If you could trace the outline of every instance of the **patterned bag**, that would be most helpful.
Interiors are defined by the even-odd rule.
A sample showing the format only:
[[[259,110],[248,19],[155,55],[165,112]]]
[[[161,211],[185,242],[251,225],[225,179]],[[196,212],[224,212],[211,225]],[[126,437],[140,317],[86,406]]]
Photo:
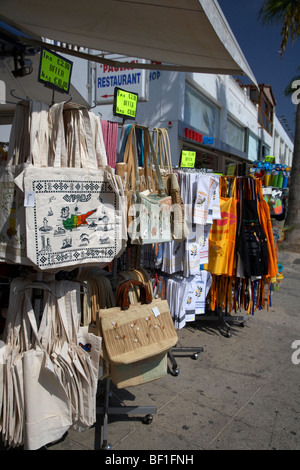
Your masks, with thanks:
[[[84,109],[80,114],[78,135],[82,138],[74,152],[74,159],[80,167],[59,167],[60,160],[56,153],[60,150],[60,145],[56,146],[55,164],[54,168],[36,168],[32,166],[28,166],[16,182],[23,189],[25,198],[26,239],[32,241],[27,246],[27,256],[35,266],[41,270],[58,271],[62,269],[73,269],[78,266],[110,262],[121,254],[125,247],[126,234],[124,224],[124,200],[122,192],[114,175],[109,169],[99,168],[94,145],[91,138],[92,133],[89,113]],[[74,120],[73,128],[75,133],[76,129]],[[70,148],[67,153],[70,157]]]

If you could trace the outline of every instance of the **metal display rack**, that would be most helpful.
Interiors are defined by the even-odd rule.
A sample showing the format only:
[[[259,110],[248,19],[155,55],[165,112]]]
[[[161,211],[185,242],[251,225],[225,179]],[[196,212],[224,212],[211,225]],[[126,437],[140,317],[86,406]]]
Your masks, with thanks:
[[[221,309],[217,309],[216,313],[211,312],[206,314],[206,313],[202,315],[197,315],[196,320],[205,321],[214,321],[218,322],[222,325],[221,326],[225,328],[225,336],[229,338],[232,336],[230,331],[232,327],[228,324],[231,323],[238,323],[240,327],[245,327],[245,322],[249,319],[249,315],[245,316],[239,315],[228,315],[226,314],[224,315]]]
[[[111,446],[108,442],[108,421],[109,415],[145,415],[142,419],[143,424],[151,424],[153,419],[153,415],[157,413],[157,407],[153,406],[113,406],[109,406],[109,401],[111,394],[110,390],[111,380],[110,378],[105,378],[105,384],[104,403],[103,407],[97,407],[96,412],[97,416],[101,415],[103,419],[103,433],[101,449],[106,450],[110,450]]]

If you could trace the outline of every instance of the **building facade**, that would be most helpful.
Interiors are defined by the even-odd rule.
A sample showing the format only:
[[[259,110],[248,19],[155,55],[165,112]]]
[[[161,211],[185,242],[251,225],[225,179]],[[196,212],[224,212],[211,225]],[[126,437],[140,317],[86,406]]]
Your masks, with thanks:
[[[275,156],[275,163],[292,166],[293,143],[276,116],[276,102],[270,85],[245,86],[237,79],[228,75],[221,75],[158,71],[146,71],[143,80],[143,87],[137,109],[136,122],[149,128],[164,127],[168,129],[171,147],[172,161],[174,166],[178,166],[182,149],[196,151],[196,167],[209,168],[226,174],[229,163],[236,163],[240,175],[256,160],[264,161],[267,155]],[[122,119],[113,115],[113,93],[104,84],[111,86],[114,82],[112,78],[106,82],[103,78],[103,66],[94,63],[88,65],[87,78],[88,100],[93,107],[93,111],[100,114],[103,119],[122,123]],[[123,78],[116,85],[128,91],[135,91],[135,84],[131,83],[133,79],[134,69],[121,70]],[[75,85],[84,96],[82,73],[80,80]],[[120,70],[111,67],[111,77],[116,77]],[[107,96],[107,104],[102,100],[99,105],[99,96]]]

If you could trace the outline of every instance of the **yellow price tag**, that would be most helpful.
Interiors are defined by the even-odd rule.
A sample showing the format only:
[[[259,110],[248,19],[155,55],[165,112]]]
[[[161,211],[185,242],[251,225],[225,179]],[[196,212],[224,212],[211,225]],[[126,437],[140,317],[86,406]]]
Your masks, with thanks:
[[[180,167],[185,168],[192,168],[195,166],[196,156],[196,152],[194,151],[187,151],[183,150],[181,156],[181,158]]]
[[[57,54],[50,51],[46,49],[42,49],[41,54],[39,73],[38,80],[52,88],[56,89],[60,91],[68,93],[70,85],[71,74],[72,70],[72,62]]]
[[[136,114],[137,106],[138,95],[134,93],[129,92],[117,88],[116,90],[115,97],[115,113],[118,115],[126,116],[131,118],[135,118]]]

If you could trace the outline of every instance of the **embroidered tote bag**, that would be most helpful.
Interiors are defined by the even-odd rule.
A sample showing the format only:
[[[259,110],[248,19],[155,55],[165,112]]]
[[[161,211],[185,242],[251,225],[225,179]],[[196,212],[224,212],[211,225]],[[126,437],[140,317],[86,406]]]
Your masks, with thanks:
[[[75,167],[65,167],[59,166],[60,160],[56,154],[54,159],[56,163],[54,167],[37,169],[32,166],[28,166],[17,181],[24,191],[26,227],[26,239],[31,241],[27,245],[27,256],[35,266],[41,270],[58,271],[62,269],[73,269],[77,266],[110,262],[121,254],[125,247],[126,233],[124,225],[124,200],[122,190],[115,177],[108,169],[99,168],[94,147],[91,141],[91,133],[89,115],[87,111],[83,110],[78,121],[80,128],[78,133],[83,141],[74,152],[74,161],[81,164]],[[59,144],[55,151],[59,151]]]

